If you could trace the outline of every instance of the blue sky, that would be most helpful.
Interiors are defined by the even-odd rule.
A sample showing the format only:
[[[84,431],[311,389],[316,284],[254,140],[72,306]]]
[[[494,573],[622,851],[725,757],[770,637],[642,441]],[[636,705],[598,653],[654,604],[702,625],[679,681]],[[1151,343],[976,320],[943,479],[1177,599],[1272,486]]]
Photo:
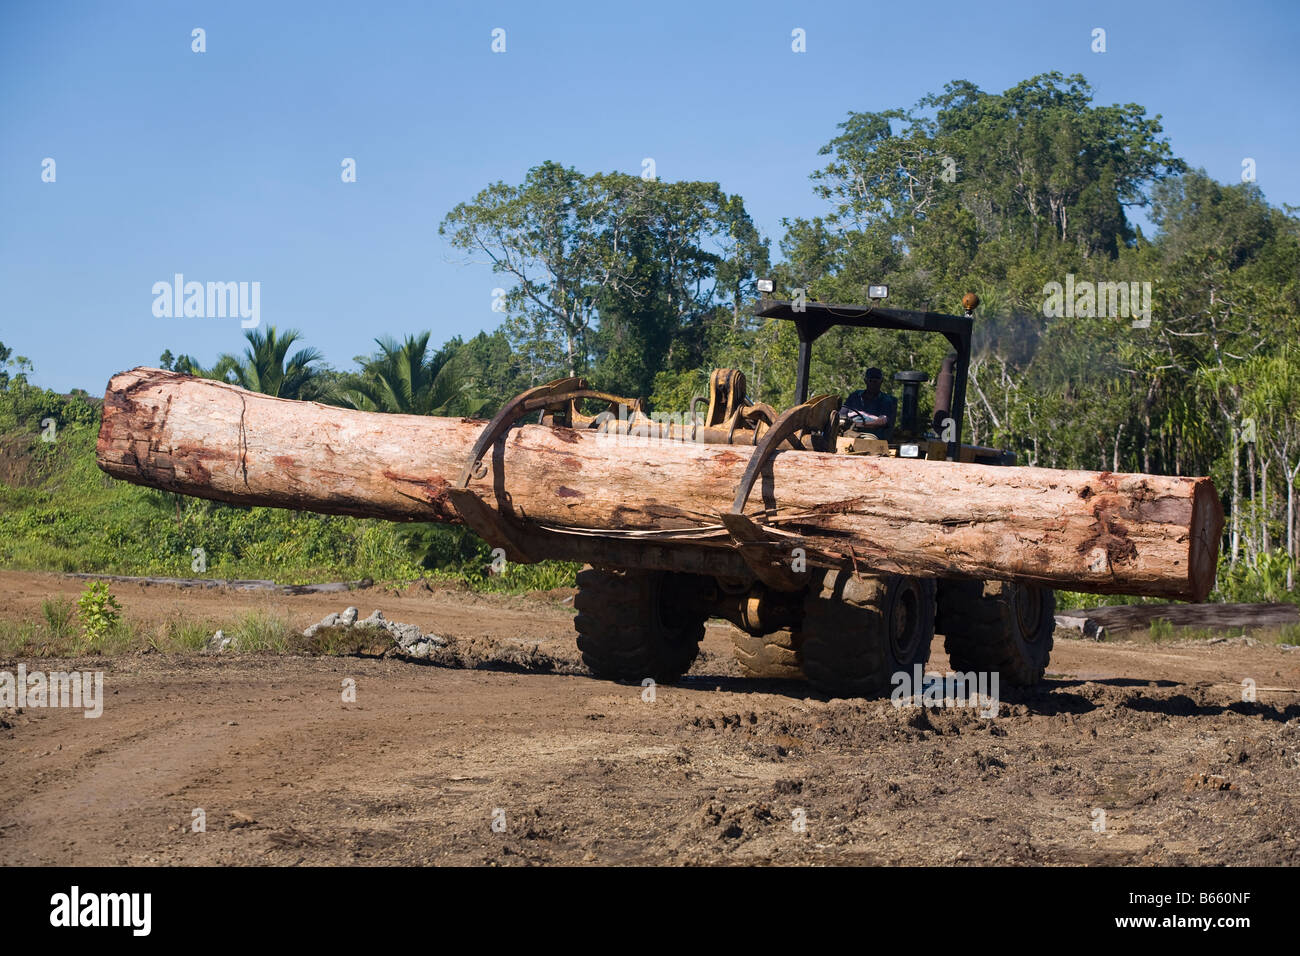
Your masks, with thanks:
[[[1239,181],[1243,157],[1255,158],[1259,185],[1271,203],[1300,204],[1300,130],[1295,59],[1300,42],[1300,3],[1111,3],[719,3],[658,0],[648,3],[39,3],[2,0],[0,18],[0,341],[32,359],[40,385],[101,392],[111,373],[157,360],[164,348],[208,361],[244,346],[238,318],[156,318],[151,287],[179,272],[196,281],[259,281],[262,323],[296,328],[338,368],[372,349],[374,336],[432,329],[436,341],[497,326],[490,290],[501,282],[482,264],[466,264],[436,233],[445,212],[493,181],[520,182],[529,167],[549,159],[582,169],[640,172],[643,157],[653,157],[660,178],[710,180],[739,195],[776,251],[782,218],[822,213],[807,178],[846,112],[904,106],[960,77],[995,92],[1048,69],[1085,74],[1101,103],[1136,102],[1161,115],[1175,153],[1223,181]],[[358,182],[342,183],[340,162],[354,157]],[[190,51],[194,27],[206,30],[206,53]],[[506,30],[506,53],[491,52],[492,29]],[[1090,50],[1095,27],[1106,29],[1107,52]],[[806,31],[807,53],[791,52],[794,28]],[[45,157],[56,160],[56,182],[40,178]]]

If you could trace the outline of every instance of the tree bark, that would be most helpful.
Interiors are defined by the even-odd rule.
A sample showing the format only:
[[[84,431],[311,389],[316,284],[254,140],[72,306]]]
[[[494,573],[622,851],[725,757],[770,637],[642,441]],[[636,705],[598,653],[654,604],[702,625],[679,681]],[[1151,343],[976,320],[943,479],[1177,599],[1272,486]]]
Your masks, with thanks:
[[[783,451],[761,472],[746,512],[807,553],[811,565],[849,561],[858,569],[936,577],[998,578],[1099,593],[1122,593],[1202,600],[1213,585],[1224,514],[1209,478],[1181,478]],[[263,396],[216,382],[143,367],[114,377],[106,391],[97,452],[98,465],[111,476],[148,486],[241,505],[262,505],[402,521],[462,521],[447,490],[457,480],[485,423],[466,419],[377,414]],[[719,516],[728,511],[753,449],[745,445],[705,445],[527,425],[510,430],[483,458],[488,471],[468,486],[489,507],[534,527],[644,533],[649,547],[666,537],[705,558],[735,552]]]

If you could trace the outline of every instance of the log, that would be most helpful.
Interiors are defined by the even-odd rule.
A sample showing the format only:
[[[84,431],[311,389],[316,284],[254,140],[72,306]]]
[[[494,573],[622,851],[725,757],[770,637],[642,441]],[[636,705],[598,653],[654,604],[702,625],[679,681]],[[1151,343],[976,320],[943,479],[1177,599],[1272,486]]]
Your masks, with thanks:
[[[101,580],[145,586],[169,586],[185,589],[209,589],[224,588],[243,591],[271,591],[285,595],[299,595],[323,593],[337,593],[373,587],[373,579],[368,578],[356,581],[329,582],[301,585],[285,585],[269,580],[247,579],[223,579],[211,578],[205,579],[158,577],[87,573],[68,573],[67,577],[84,580]]]
[[[1146,604],[1106,606],[1082,610],[1061,612],[1056,615],[1058,625],[1079,630],[1083,636],[1097,640],[1148,628],[1157,620],[1164,620],[1175,627],[1224,630],[1235,627],[1254,630],[1279,629],[1300,622],[1300,607],[1294,604],[1274,603],[1203,604],[1199,605]]]
[[[745,512],[773,534],[807,550],[809,563],[924,576],[1017,580],[1073,590],[1203,600],[1213,584],[1224,515],[1211,479],[1059,470],[781,450],[764,469]],[[115,375],[106,391],[96,460],[108,475],[138,484],[241,505],[261,505],[402,521],[461,522],[449,490],[455,484],[485,423],[475,420],[369,413],[254,394],[226,384],[147,367]],[[544,555],[620,565],[611,555],[654,554],[663,566],[723,576],[744,565],[720,516],[727,512],[752,450],[749,446],[667,441],[525,424],[506,433],[485,457],[486,472],[467,486],[492,514],[511,516],[524,527],[551,530],[545,540],[562,542]]]

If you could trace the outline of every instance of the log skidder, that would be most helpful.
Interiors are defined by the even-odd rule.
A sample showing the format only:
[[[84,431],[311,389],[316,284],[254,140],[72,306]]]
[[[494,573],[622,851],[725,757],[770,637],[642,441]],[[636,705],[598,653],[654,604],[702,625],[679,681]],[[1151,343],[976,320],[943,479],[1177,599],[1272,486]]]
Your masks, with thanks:
[[[250,393],[227,384],[145,367],[114,376],[106,389],[96,459],[105,473],[138,484],[245,506],[261,505],[392,520],[462,522],[512,563],[556,559],[590,565],[578,578],[576,629],[583,657],[594,674],[620,680],[674,681],[692,667],[709,616],[736,624],[736,655],[745,674],[758,677],[807,677],[820,692],[839,695],[884,694],[893,674],[926,663],[937,621],[955,668],[998,671],[1011,683],[1041,680],[1052,647],[1053,588],[1202,600],[1212,588],[1223,522],[1222,507],[1211,479],[1013,467],[1010,452],[961,443],[976,299],[968,296],[965,317],[882,307],[883,287],[872,287],[867,307],[772,300],[768,282],[756,316],[793,322],[799,343],[795,405],[781,413],[746,398],[744,375],[729,369],[713,373],[707,415],[665,420],[642,413],[640,402],[602,392],[577,377],[536,386],[511,400],[487,423],[430,416],[382,415]],[[918,408],[925,371],[899,371],[897,402],[821,395],[808,399],[812,343],[836,326],[943,335],[952,348],[935,377],[932,418]],[[596,417],[583,413],[579,402],[609,402]]]
[[[736,639],[737,655],[748,674],[787,677],[800,670],[819,691],[840,696],[877,696],[888,692],[894,674],[927,664],[936,627],[943,635],[953,670],[996,671],[1012,685],[1028,686],[1043,679],[1053,642],[1055,596],[1051,588],[1023,583],[867,574],[841,568],[815,574],[803,598],[802,617],[795,627],[767,637],[746,634]],[[764,302],[760,316],[794,321],[801,342],[796,392],[799,403],[807,399],[811,343],[836,325],[921,330],[942,333],[953,346],[935,379],[933,414],[927,430],[920,427],[919,391],[928,374],[904,370],[894,376],[902,391],[901,405],[888,423],[849,407],[839,407],[823,444],[841,454],[909,458],[922,468],[927,458],[999,466],[1015,465],[1015,455],[998,449],[964,445],[960,441],[970,355],[970,333],[978,297],[970,293],[963,298],[964,318],[870,308],[793,305],[781,302]],[[872,295],[885,296],[888,290],[873,286]]]
[[[836,696],[878,696],[888,693],[895,674],[927,664],[937,624],[954,670],[997,671],[1012,685],[1031,685],[1043,678],[1052,644],[1054,593],[1048,588],[1030,584],[858,572],[854,569],[816,569],[802,580],[771,571],[737,603],[697,589],[666,603],[679,605],[665,618],[664,578],[645,573],[584,571],[579,578],[579,643],[589,667],[599,675],[627,679],[681,675],[694,659],[690,634],[702,633],[702,616],[719,615],[735,623],[734,653],[746,677],[809,680],[818,691]],[[774,432],[786,425],[795,446],[850,455],[913,459],[922,469],[929,458],[997,466],[1014,465],[1014,455],[998,449],[960,444],[960,422],[967,379],[972,313],[979,299],[967,296],[965,318],[884,310],[813,307],[765,302],[761,316],[790,319],[799,326],[801,365],[796,389],[801,404],[777,419],[765,405],[756,414],[744,397],[744,375],[727,369],[712,374],[708,416],[696,425],[716,433],[722,425],[728,442],[776,448],[785,437]],[[926,430],[920,425],[919,391],[928,374],[904,370],[893,377],[901,387],[902,406],[888,423],[825,396],[806,402],[810,343],[834,324],[942,332],[955,347],[936,376],[933,416]],[[755,546],[762,540],[742,511],[754,473],[764,464],[757,450],[726,527],[739,540]],[[796,592],[794,614],[787,593],[784,613],[773,614],[774,589]],[[619,627],[618,619],[637,622]]]

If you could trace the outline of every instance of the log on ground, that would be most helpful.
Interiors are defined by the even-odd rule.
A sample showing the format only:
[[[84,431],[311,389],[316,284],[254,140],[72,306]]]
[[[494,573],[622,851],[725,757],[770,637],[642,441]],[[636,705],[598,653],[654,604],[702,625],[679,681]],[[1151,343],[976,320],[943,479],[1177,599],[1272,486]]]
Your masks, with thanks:
[[[1249,630],[1264,630],[1279,629],[1300,623],[1300,608],[1293,604],[1277,603],[1201,604],[1197,605],[1144,604],[1107,606],[1061,612],[1056,615],[1057,625],[1079,630],[1084,637],[1099,639],[1147,629],[1157,620],[1163,620],[1173,627],[1222,630],[1237,628]]]

